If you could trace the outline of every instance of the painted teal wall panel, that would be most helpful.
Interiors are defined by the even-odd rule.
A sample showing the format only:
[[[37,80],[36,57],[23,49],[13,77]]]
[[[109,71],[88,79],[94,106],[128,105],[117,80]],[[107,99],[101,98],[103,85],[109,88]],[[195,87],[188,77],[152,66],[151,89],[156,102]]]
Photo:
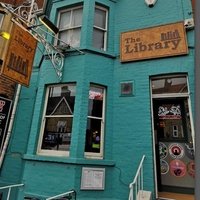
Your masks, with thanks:
[[[27,153],[26,152],[28,139],[32,120],[32,116],[35,99],[36,92],[37,78],[38,71],[36,70],[32,70],[34,71],[31,78],[31,82],[29,88],[26,88],[22,86],[21,91],[21,93],[17,107],[17,111],[14,116],[15,118],[14,122],[11,136],[8,148],[7,149],[5,157],[1,170],[0,182],[2,182],[2,185],[6,185],[22,183],[22,176],[24,169],[24,161],[22,160],[23,154]],[[13,195],[16,196],[18,190],[14,188],[11,194],[11,198],[14,199]]]
[[[30,193],[35,193],[35,191],[37,191],[37,195],[46,196],[46,197],[51,196],[53,196],[59,193],[62,193],[71,189],[73,189],[74,183],[74,178],[76,170],[76,166],[70,166],[70,165],[66,167],[64,164],[56,163],[51,163],[39,162],[37,163],[28,161],[26,164],[25,168],[25,172],[23,178],[25,180],[31,180],[26,184],[25,189]],[[38,172],[36,173],[32,174],[34,173],[32,172]],[[37,187],[40,186],[39,188]],[[55,189],[56,186],[56,191]]]

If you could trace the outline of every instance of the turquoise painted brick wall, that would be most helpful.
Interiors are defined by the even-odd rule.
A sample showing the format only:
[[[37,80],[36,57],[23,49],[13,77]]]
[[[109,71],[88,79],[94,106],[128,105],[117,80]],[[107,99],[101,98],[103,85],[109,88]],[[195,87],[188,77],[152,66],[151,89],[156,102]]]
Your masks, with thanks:
[[[31,83],[29,87],[30,88],[26,88],[22,87],[16,114],[12,130],[12,134],[10,140],[9,145],[7,149],[5,157],[1,170],[0,180],[0,184],[3,186],[13,184],[17,184],[22,182],[22,176],[24,168],[24,162],[22,158],[26,151],[27,147],[27,143],[29,136],[32,118],[31,119],[35,100],[36,93],[37,79],[38,70],[33,70],[33,74],[31,78]],[[13,188],[11,195],[11,199],[15,200],[16,196],[17,190]],[[7,192],[5,189],[5,193]]]
[[[129,183],[133,180],[139,161],[144,153],[146,156],[144,168],[145,186],[146,189],[154,192],[153,143],[151,124],[150,86],[149,83],[151,75],[158,75],[172,73],[188,73],[191,90],[193,90],[194,82],[193,76],[194,76],[193,68],[194,64],[194,54],[193,50],[194,44],[193,31],[188,31],[187,35],[189,50],[189,55],[185,56],[169,58],[155,59],[143,61],[124,63],[120,63],[120,59],[116,60],[114,67],[114,90],[113,103],[114,107],[113,116],[114,116],[113,121],[114,126],[113,133],[113,152],[114,160],[116,160],[116,167],[119,167],[125,183]],[[122,13],[120,17],[116,17],[115,38],[116,52],[120,47],[120,33],[132,30],[142,29],[147,27],[151,27],[180,21],[184,21],[184,19],[191,18],[191,6],[189,1],[182,2],[169,1],[166,5],[159,0],[154,7],[150,8],[146,6],[144,1],[124,1],[116,4],[116,13]],[[120,96],[120,83],[125,81],[132,81],[133,83],[134,92],[133,96],[127,97]],[[124,187],[122,182],[115,191],[122,196],[127,194],[126,185]],[[118,176],[115,176],[114,182],[117,183]]]
[[[92,10],[93,0],[83,1],[70,0],[70,1],[59,1],[53,5],[50,17],[55,23],[58,9],[71,4],[84,2],[84,15],[83,24],[88,24],[82,28],[82,43],[84,54],[80,55],[70,54],[66,56],[63,72],[63,77],[61,82],[76,82],[77,86],[77,91],[75,107],[72,140],[69,158],[61,158],[38,156],[36,153],[38,140],[40,132],[41,121],[43,110],[46,84],[60,83],[51,64],[48,59],[44,59],[40,67],[39,71],[33,71],[31,84],[31,88],[22,88],[22,90],[15,123],[11,140],[1,173],[1,177],[4,182],[24,182],[25,186],[18,192],[18,199],[22,200],[25,195],[31,195],[43,198],[73,189],[77,190],[77,199],[84,200],[92,199],[111,200],[128,200],[129,184],[133,179],[142,155],[146,155],[144,166],[145,189],[154,192],[155,188],[154,181],[153,146],[152,142],[150,88],[149,81],[151,76],[160,74],[173,73],[188,73],[191,92],[191,100],[194,101],[194,53],[193,30],[187,32],[189,51],[189,55],[176,57],[156,59],[126,63],[122,64],[119,59],[120,49],[120,34],[123,32],[180,21],[191,17],[191,7],[189,1],[179,1],[169,0],[164,5],[163,1],[157,1],[156,5],[152,8],[147,7],[144,1],[134,1],[130,0],[116,1],[103,0],[98,2],[109,7],[110,14],[109,19],[108,54],[102,54],[94,52],[91,43],[92,18],[93,14]],[[89,86],[91,82],[107,86],[106,112],[104,160],[89,160],[84,158],[84,146],[87,117],[88,96]],[[80,189],[81,171],[82,167],[102,167],[106,169],[106,182],[104,191],[84,191]],[[133,96],[123,97],[120,93],[120,83],[126,81],[132,81],[134,88]],[[39,63],[40,55],[38,55],[37,63]],[[16,164],[15,168],[11,167]]]

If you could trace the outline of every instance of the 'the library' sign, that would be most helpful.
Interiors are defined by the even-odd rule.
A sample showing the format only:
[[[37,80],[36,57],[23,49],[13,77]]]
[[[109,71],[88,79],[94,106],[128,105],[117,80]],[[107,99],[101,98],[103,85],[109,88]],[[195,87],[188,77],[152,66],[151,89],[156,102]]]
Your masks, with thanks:
[[[138,30],[127,32],[121,33],[121,46],[120,51],[121,49],[120,56],[121,62],[135,61],[138,60],[149,59],[163,57],[181,55],[188,53],[188,47],[187,43],[185,30],[183,22],[179,22],[171,24],[155,27]]]
[[[12,80],[25,86],[29,86],[29,83],[32,70],[32,66],[35,54],[36,47],[37,43],[36,39],[26,31],[24,30],[20,27],[15,24],[13,24],[12,32],[7,52],[5,59],[4,63],[3,61],[2,75]]]

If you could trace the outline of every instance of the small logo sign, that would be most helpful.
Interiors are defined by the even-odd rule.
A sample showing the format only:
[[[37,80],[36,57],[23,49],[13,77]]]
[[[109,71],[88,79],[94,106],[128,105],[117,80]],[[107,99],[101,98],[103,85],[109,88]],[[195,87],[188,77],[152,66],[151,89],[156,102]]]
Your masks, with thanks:
[[[187,166],[188,173],[191,177],[195,178],[195,164],[193,160],[189,162]]]
[[[6,102],[4,100],[0,100],[0,112],[4,111],[3,110],[3,108]]]
[[[162,175],[167,174],[169,171],[169,167],[168,163],[164,160],[160,160],[160,164],[161,172]]]
[[[171,144],[169,147],[169,152],[171,157],[175,159],[179,159],[183,157],[184,153],[184,149],[180,144],[176,143],[175,144]]]
[[[160,158],[163,159],[167,157],[168,153],[168,149],[166,145],[164,143],[160,142],[159,143],[159,150]]]

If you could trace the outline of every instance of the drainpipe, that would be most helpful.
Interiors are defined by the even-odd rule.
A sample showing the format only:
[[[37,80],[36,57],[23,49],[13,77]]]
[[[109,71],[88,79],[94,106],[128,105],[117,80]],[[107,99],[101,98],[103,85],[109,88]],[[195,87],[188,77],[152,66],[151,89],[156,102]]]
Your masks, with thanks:
[[[21,85],[19,84],[18,83],[17,90],[15,96],[14,104],[13,107],[10,119],[10,121],[7,133],[4,144],[2,150],[2,152],[0,156],[0,169],[1,169],[4,158],[6,151],[8,145],[12,130],[14,120],[16,112],[16,110],[18,102],[21,89]]]
[[[199,59],[200,51],[200,43],[199,39],[200,35],[200,11],[199,13],[200,7],[200,2],[199,0],[195,0],[195,199],[200,199],[200,189],[199,191],[200,184],[199,179],[200,181],[200,172],[199,174],[200,166],[200,142],[199,144],[200,138],[200,57]]]

